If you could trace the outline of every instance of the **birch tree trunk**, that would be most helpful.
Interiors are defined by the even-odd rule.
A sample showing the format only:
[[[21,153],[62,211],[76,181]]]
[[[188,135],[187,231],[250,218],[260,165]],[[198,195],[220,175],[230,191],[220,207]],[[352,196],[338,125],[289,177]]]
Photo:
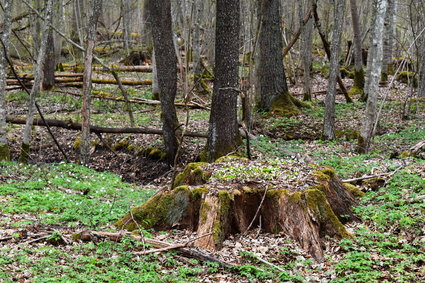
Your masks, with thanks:
[[[45,12],[45,21],[43,25],[42,35],[42,39],[40,45],[40,49],[38,53],[36,67],[35,65],[34,82],[30,94],[28,105],[28,111],[27,115],[26,124],[24,128],[23,137],[19,159],[19,161],[23,163],[27,163],[29,159],[30,153],[30,145],[32,133],[32,126],[34,117],[35,109],[35,104],[36,98],[40,90],[42,79],[43,73],[42,71],[45,60],[46,51],[49,32],[51,22],[52,4],[53,0],[47,0]]]
[[[358,11],[357,4],[357,0],[350,0],[351,16],[352,20],[353,36],[354,59],[355,65],[354,82],[353,86],[349,92],[349,96],[358,94],[363,95],[364,89],[365,79],[365,75],[363,69],[362,46],[362,42]]]
[[[358,151],[361,153],[368,153],[370,148],[371,139],[374,135],[376,116],[377,100],[379,88],[379,83],[381,75],[383,54],[383,39],[384,21],[388,0],[374,0],[374,9],[376,9],[375,16],[372,27],[373,27],[372,34],[372,44],[370,47],[369,56],[371,56],[368,67],[370,72],[370,76],[368,79],[368,88],[366,89],[368,97],[366,107],[364,120],[362,126],[358,143]]]
[[[206,151],[206,155],[204,159],[211,162],[224,155],[237,149],[240,139],[237,122],[237,100],[239,93],[239,88],[238,84],[239,80],[238,72],[239,64],[239,42],[240,20],[240,0],[217,0],[216,9],[216,29],[214,85],[207,143]]]
[[[159,89],[160,89],[160,97],[162,116],[161,114],[163,133],[164,145],[168,160],[170,164],[173,162],[178,148],[178,143],[175,131],[178,126],[178,121],[174,102],[177,90],[177,58],[173,41],[171,10],[171,0],[165,0],[160,2],[155,0],[147,0],[146,6],[150,15],[151,27],[155,53],[155,60],[157,72]]]
[[[394,33],[395,29],[394,27],[395,5],[395,0],[388,0],[388,5],[385,17],[384,24],[384,28],[383,51],[383,57],[382,70],[381,81],[387,82],[388,76],[391,70],[392,66],[392,58],[394,38]]]
[[[333,35],[331,48],[330,69],[330,73],[328,83],[328,89],[325,100],[324,134],[324,138],[328,140],[334,139],[335,129],[335,104],[336,90],[337,78],[340,72],[339,63],[340,56],[341,52],[341,40],[344,18],[345,4],[346,0],[341,0],[336,2],[334,10],[334,18]]]
[[[85,57],[83,79],[83,100],[81,113],[82,115],[81,148],[80,149],[80,160],[83,165],[88,165],[90,157],[90,106],[92,83],[92,70],[93,52],[95,44],[97,23],[102,10],[102,0],[91,0],[90,7],[91,5],[91,13],[89,21],[87,41],[87,48],[85,53]]]
[[[5,98],[6,80],[8,68],[8,63],[6,59],[7,54],[8,50],[11,30],[11,16],[12,10],[13,0],[7,0],[4,2],[3,31],[0,37],[1,41],[0,50],[0,161],[10,161],[10,150],[7,142],[6,131],[7,126],[6,121],[6,105]]]

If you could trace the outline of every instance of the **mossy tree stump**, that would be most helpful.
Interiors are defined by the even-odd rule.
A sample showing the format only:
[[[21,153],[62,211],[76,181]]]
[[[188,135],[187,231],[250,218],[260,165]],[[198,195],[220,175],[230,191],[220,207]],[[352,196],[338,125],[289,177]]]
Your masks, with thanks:
[[[331,169],[292,160],[277,161],[270,163],[249,161],[244,159],[225,157],[213,164],[199,163],[190,163],[177,179],[174,189],[160,192],[145,203],[135,208],[116,223],[117,228],[133,230],[139,227],[145,228],[166,229],[174,228],[195,230],[199,236],[212,232],[213,234],[195,241],[195,245],[212,250],[220,249],[224,240],[229,234],[242,233],[248,229],[260,227],[265,232],[287,234],[295,240],[318,261],[323,261],[322,239],[326,236],[341,238],[351,236],[342,224],[359,219],[350,211],[355,202],[356,187],[344,185]]]

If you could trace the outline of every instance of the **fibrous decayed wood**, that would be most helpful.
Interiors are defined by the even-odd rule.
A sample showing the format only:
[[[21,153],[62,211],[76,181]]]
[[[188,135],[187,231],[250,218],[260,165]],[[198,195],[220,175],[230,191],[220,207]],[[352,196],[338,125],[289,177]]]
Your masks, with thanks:
[[[212,234],[196,240],[195,245],[213,250],[220,249],[227,236],[234,233],[243,233],[248,229],[254,229],[261,225],[262,231],[273,233],[284,233],[295,240],[318,261],[323,261],[322,239],[326,236],[341,238],[351,236],[342,223],[359,220],[350,209],[357,201],[331,169],[310,164],[300,161],[289,160],[275,163],[255,162],[239,158],[227,158],[211,164],[201,163],[190,164],[176,179],[173,190],[161,191],[145,203],[135,208],[116,223],[118,229],[134,230],[138,227],[162,229],[177,228],[191,229],[199,235]]]

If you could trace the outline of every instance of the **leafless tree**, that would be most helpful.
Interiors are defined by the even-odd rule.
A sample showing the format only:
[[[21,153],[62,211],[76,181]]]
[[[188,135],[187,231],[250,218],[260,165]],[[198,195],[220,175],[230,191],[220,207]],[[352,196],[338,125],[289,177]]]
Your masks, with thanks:
[[[93,51],[95,46],[97,23],[102,10],[102,0],[90,0],[90,14],[87,36],[87,47],[85,53],[84,69],[83,78],[83,101],[81,113],[82,113],[82,130],[81,135],[80,158],[81,163],[85,165],[89,165],[90,153],[90,104],[92,85],[92,71]]]
[[[376,112],[377,108],[377,103],[379,88],[379,82],[381,77],[383,54],[383,34],[385,14],[386,13],[388,1],[386,0],[374,0],[374,9],[376,9],[373,23],[372,38],[372,43],[369,50],[369,56],[368,65],[370,77],[367,77],[367,84],[368,88],[366,90],[368,98],[363,122],[360,134],[358,146],[358,151],[362,153],[368,153],[370,148],[371,140],[374,135],[374,130],[377,116]]]
[[[1,44],[0,45],[0,161],[10,160],[10,152],[7,140],[6,133],[7,124],[6,123],[6,105],[5,98],[6,80],[8,67],[8,63],[6,59],[7,54],[8,50],[11,30],[11,19],[13,0],[6,0],[1,8],[2,8],[3,12],[3,31],[0,35]]]
[[[325,100],[324,134],[324,138],[328,140],[334,139],[335,131],[335,102],[336,90],[337,78],[340,72],[339,60],[341,52],[341,39],[343,27],[344,20],[345,4],[346,0],[335,1],[334,16],[334,22],[332,42],[331,48],[330,69],[330,73],[328,83],[328,89]]]
[[[215,68],[214,72],[215,77],[208,136],[205,160],[212,161],[235,150],[239,142],[239,134],[237,122],[237,100],[239,93],[239,89],[238,85],[239,79],[238,73],[239,63],[239,41],[240,19],[240,4],[239,0],[217,0],[216,13],[216,20]]]

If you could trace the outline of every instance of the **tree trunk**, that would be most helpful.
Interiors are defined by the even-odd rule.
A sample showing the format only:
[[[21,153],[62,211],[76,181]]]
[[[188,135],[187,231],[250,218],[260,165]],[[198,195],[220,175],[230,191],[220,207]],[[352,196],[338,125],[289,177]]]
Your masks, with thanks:
[[[312,101],[311,88],[311,84],[312,76],[311,78],[312,60],[313,38],[313,19],[309,18],[305,25],[303,21],[303,16],[305,12],[310,10],[313,4],[312,0],[304,0],[304,9],[300,9],[300,27],[302,32],[301,37],[302,50],[301,52],[302,56],[303,76],[303,101]]]
[[[48,90],[52,89],[55,83],[55,76],[54,76],[56,64],[55,56],[54,51],[54,45],[53,30],[49,29],[47,42],[46,57],[45,61],[43,65],[43,72],[42,89],[44,90]]]
[[[83,76],[83,100],[81,112],[82,118],[82,128],[81,139],[80,156],[80,160],[83,165],[88,165],[90,157],[90,105],[92,85],[92,70],[93,52],[95,44],[97,24],[100,15],[102,10],[102,0],[91,0],[90,6],[91,13],[89,21],[87,40],[87,47],[85,53],[84,71]]]
[[[45,14],[45,21],[43,25],[42,38],[40,46],[40,50],[38,52],[37,63],[35,67],[34,78],[34,83],[31,89],[28,106],[28,110],[26,124],[24,128],[23,137],[19,159],[23,163],[27,163],[29,159],[30,151],[30,146],[32,131],[32,125],[34,117],[36,97],[39,93],[42,80],[42,69],[45,61],[46,53],[47,43],[51,21],[52,5],[53,0],[48,0],[46,5]]]
[[[282,51],[283,47],[281,27],[280,6],[278,0],[261,0],[259,3],[259,18],[261,22],[261,29],[259,33],[258,44],[259,44],[258,53],[258,63],[257,70],[258,84],[259,100],[257,108],[264,111],[273,111],[281,115],[290,116],[299,113],[298,109],[294,104],[289,93],[283,63]]]
[[[204,1],[195,1],[193,5],[195,5],[194,10],[195,14],[194,18],[195,20],[193,40],[193,47],[194,53],[193,51],[194,77],[194,87],[198,93],[204,93],[205,91],[202,85],[202,73],[203,71],[201,55],[203,42],[201,34],[201,27],[202,17],[204,9]]]
[[[425,39],[422,40],[421,51],[421,57],[420,62],[421,60],[420,71],[420,80],[418,92],[418,96],[421,97],[425,97]]]
[[[349,91],[350,96],[359,94],[363,95],[364,90],[364,86],[365,80],[363,68],[362,47],[362,43],[358,11],[357,6],[357,0],[350,0],[351,16],[352,20],[354,57],[355,67],[354,82],[353,86]]]
[[[6,132],[7,128],[6,119],[6,105],[5,98],[6,80],[8,69],[8,63],[6,59],[7,53],[9,48],[9,44],[11,29],[11,17],[13,2],[13,0],[5,0],[3,8],[4,8],[3,21],[2,33],[0,36],[1,41],[0,50],[0,161],[10,161],[10,151],[7,140]]]
[[[381,75],[383,54],[383,34],[385,13],[387,8],[387,0],[374,0],[374,8],[376,9],[375,16],[373,23],[372,39],[372,43],[369,50],[369,54],[370,60],[368,60],[368,67],[370,75],[367,79],[368,79],[366,92],[368,97],[366,107],[364,120],[362,126],[358,143],[358,151],[361,153],[368,153],[370,148],[371,139],[374,135],[375,127],[377,121],[376,112],[379,87],[379,83]]]
[[[160,100],[160,91],[158,83],[158,76],[157,72],[155,51],[153,48],[152,57],[152,99],[156,100]]]
[[[221,159],[211,167],[206,163],[191,163],[177,176],[174,189],[167,191],[161,191],[145,203],[133,209],[114,225],[119,229],[135,230],[139,227],[147,228],[166,229],[175,228],[196,231],[199,236],[212,232],[212,235],[195,241],[195,245],[212,250],[220,249],[224,240],[231,234],[242,233],[260,226],[263,231],[269,233],[284,233],[296,241],[318,261],[323,261],[322,239],[328,236],[340,238],[351,236],[346,230],[342,223],[359,220],[352,212],[350,207],[356,203],[351,191],[360,192],[353,186],[344,185],[331,169],[314,167],[306,164],[291,164],[292,168],[308,168],[310,176],[304,189],[279,182],[281,187],[273,187],[262,181],[260,176],[250,178],[257,180],[257,185],[249,184],[242,181],[216,179],[210,184],[209,180],[219,168],[244,168],[256,168],[261,172],[266,163],[256,164],[246,160],[237,160],[227,157]],[[282,172],[282,178],[286,178],[291,169],[282,167],[277,171]]]
[[[383,51],[383,57],[382,70],[381,81],[385,82],[388,81],[388,76],[391,72],[393,67],[392,66],[393,45],[394,39],[394,33],[395,29],[394,25],[395,9],[395,4],[396,6],[395,0],[388,0],[388,5],[385,17],[384,24],[384,28]]]
[[[175,132],[178,126],[178,121],[174,102],[177,90],[177,59],[174,47],[173,40],[171,13],[171,4],[170,0],[160,1],[152,0],[148,0],[146,4],[150,15],[151,26],[155,53],[155,60],[157,72],[162,114],[161,116],[163,125],[163,135],[165,151],[167,153],[169,162],[173,162],[178,148],[178,142]]]
[[[239,62],[239,41],[240,19],[240,4],[239,0],[218,0],[216,5],[216,33],[215,54],[214,85],[211,110],[209,124],[209,135],[207,143],[205,160],[212,161],[235,150],[239,144],[240,140],[237,122],[237,100],[239,93],[239,88],[238,84],[239,78],[238,74]]]
[[[331,48],[330,69],[330,73],[328,83],[328,89],[325,100],[325,106],[324,129],[324,138],[328,140],[334,139],[335,129],[335,102],[336,90],[337,78],[340,72],[339,62],[341,50],[341,39],[344,20],[345,0],[337,1],[334,8],[334,22],[332,44]]]
[[[131,0],[122,0],[122,6],[121,11],[122,9],[123,29],[123,35],[124,47],[128,54],[131,47],[131,19],[132,15],[131,4]]]

